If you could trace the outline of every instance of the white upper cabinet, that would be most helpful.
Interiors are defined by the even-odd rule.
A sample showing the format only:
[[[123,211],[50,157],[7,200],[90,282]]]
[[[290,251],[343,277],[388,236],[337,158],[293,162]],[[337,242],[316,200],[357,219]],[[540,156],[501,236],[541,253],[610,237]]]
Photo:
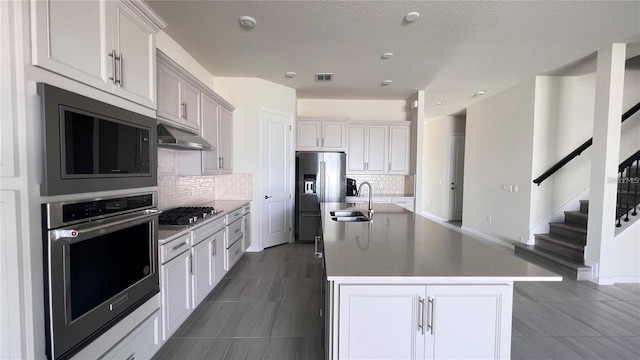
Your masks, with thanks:
[[[158,51],[157,77],[158,79],[158,103],[157,116],[163,120],[168,122],[175,126],[186,129],[195,133],[200,133],[201,129],[201,121],[202,115],[200,106],[201,100],[201,91],[199,88],[186,72],[160,51]]]
[[[232,173],[233,165],[233,115],[232,110],[220,105],[219,135],[220,134],[218,143],[219,149],[220,165],[221,165],[219,169],[221,173]]]
[[[116,95],[156,110],[155,34],[166,25],[143,1],[66,1],[44,0],[32,2],[33,19],[32,24],[32,64]]]
[[[410,125],[403,122],[397,122],[400,124],[378,123],[352,123],[348,126],[347,145],[347,174],[409,174]]]
[[[410,140],[410,126],[389,126],[389,143],[388,166],[388,174],[409,174],[409,166],[410,148],[409,144]]]
[[[220,116],[219,110],[220,104],[212,97],[203,93],[202,100],[202,129],[201,136],[216,148],[215,150],[202,152],[202,172],[206,174],[218,172],[220,167],[219,152],[220,147],[218,143],[219,135],[219,126]]]
[[[350,125],[348,131],[347,168],[347,173],[352,174],[382,174],[386,173],[387,167],[387,152],[388,126],[380,125]]]
[[[300,151],[346,151],[346,125],[349,118],[341,117],[297,117],[297,134],[296,149]]]

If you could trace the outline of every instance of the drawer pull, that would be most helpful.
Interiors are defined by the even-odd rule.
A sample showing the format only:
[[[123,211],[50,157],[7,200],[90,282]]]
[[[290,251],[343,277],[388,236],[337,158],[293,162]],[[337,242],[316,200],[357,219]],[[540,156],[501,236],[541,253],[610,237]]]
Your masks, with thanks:
[[[172,250],[176,250],[188,244],[185,242],[182,243],[178,245],[173,247]]]
[[[135,353],[134,353],[130,355],[126,360],[135,360]]]
[[[236,233],[240,232],[240,229],[238,229],[233,232]]]

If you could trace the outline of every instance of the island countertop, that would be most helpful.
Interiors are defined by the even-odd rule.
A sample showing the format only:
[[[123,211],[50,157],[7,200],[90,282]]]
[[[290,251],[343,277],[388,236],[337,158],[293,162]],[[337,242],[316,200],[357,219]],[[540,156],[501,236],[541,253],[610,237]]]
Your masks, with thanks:
[[[380,283],[384,282],[403,283],[446,283],[450,282],[483,283],[502,283],[516,281],[561,281],[562,277],[508,253],[488,245],[393,204],[374,204],[374,213],[370,222],[339,222],[332,220],[329,212],[341,209],[355,209],[367,214],[367,204],[335,203],[323,203],[321,206],[324,252],[327,279],[331,281]]]

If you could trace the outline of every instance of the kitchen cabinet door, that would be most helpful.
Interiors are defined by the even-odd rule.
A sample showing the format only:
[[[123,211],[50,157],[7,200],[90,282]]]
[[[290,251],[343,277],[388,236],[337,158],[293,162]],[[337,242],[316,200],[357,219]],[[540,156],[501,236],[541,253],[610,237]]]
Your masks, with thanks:
[[[388,174],[400,174],[409,175],[409,162],[410,140],[410,126],[389,126],[389,142],[388,165]]]
[[[419,359],[424,358],[425,341],[423,312],[421,308],[424,300],[425,292],[425,287],[418,285],[396,285],[392,286],[380,285],[341,285],[339,299],[338,359]]]
[[[512,303],[512,287],[507,285],[430,285],[427,288],[427,300],[426,355],[430,359],[510,359]],[[460,339],[464,339],[464,346],[461,346]]]
[[[34,40],[32,44],[32,60],[33,64],[105,91],[111,91],[112,84],[107,78],[112,75],[112,60],[107,56],[111,53],[110,42],[110,1],[101,0],[97,1],[63,1],[47,0],[31,2],[31,11],[36,14],[31,23]]]
[[[231,110],[221,106],[220,108],[219,133],[219,140],[218,144],[220,149],[219,154],[221,164],[220,168],[220,172],[225,173],[232,173],[233,165],[233,114]]]
[[[383,174],[387,172],[387,150],[388,126],[369,126],[367,130],[366,144],[367,150],[367,160],[366,169],[368,174]]]
[[[246,249],[250,246],[251,242],[251,215],[250,213],[246,213],[243,217],[243,247],[242,245],[243,252],[246,252]]]
[[[215,284],[217,285],[227,273],[227,270],[225,270],[225,264],[224,260],[226,248],[225,249],[226,235],[226,230],[223,230],[215,234],[220,236],[216,238],[215,245],[216,260],[214,266]]]
[[[157,87],[158,85],[157,94],[158,100],[157,115],[178,124],[182,124],[182,108],[180,95],[182,83],[180,76],[170,68],[159,62],[157,65]]]
[[[191,254],[189,250],[160,266],[162,314],[163,322],[163,327],[162,336],[163,340],[167,340],[190,314],[192,310],[191,293]]]
[[[367,127],[363,125],[359,126],[348,126],[348,134],[347,167],[347,174],[353,174],[366,173],[367,149]]]
[[[321,136],[320,131],[320,122],[316,121],[297,121],[297,139],[296,146],[297,150],[304,151],[309,151],[320,150],[320,140]]]
[[[155,31],[146,21],[141,18],[128,6],[121,2],[113,2],[111,19],[112,23],[112,45],[119,57],[117,69],[119,74],[113,89],[115,94],[151,108],[156,108],[156,70]]]
[[[220,106],[218,102],[210,96],[204,93],[202,94],[202,129],[201,136],[215,147],[215,150],[201,152],[202,160],[202,172],[206,174],[218,173],[220,164],[219,155],[220,148],[218,143],[219,135],[219,118]]]
[[[215,238],[214,240],[215,234],[202,241],[191,248],[192,256],[192,276],[191,274],[193,296],[192,297],[192,308],[196,308],[207,296],[214,287],[215,277]]]
[[[156,311],[129,334],[116,346],[103,356],[100,360],[141,359],[150,359],[159,349],[161,345],[160,336],[160,313]]]
[[[183,107],[183,118],[186,125],[191,128],[196,129],[199,134],[200,130],[201,124],[200,99],[200,90],[194,85],[183,79],[182,81],[181,96]]]
[[[321,142],[322,150],[333,151],[344,151],[346,147],[345,125],[341,122],[322,122],[322,140]]]

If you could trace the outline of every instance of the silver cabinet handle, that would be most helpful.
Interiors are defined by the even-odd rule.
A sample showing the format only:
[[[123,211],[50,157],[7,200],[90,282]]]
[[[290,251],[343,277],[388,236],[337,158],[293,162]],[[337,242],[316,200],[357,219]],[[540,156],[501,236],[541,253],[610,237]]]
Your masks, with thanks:
[[[212,243],[212,253],[211,255],[215,257],[217,254],[217,244],[215,240]]]
[[[419,298],[419,307],[418,311],[419,317],[418,326],[418,330],[420,330],[422,335],[424,335],[424,309],[425,303],[424,298],[420,297]]]
[[[429,314],[427,322],[427,328],[432,336],[434,331],[433,321],[434,303],[434,299],[433,299],[429,297],[428,300],[428,304],[429,310],[428,314]]]
[[[189,245],[185,242],[182,243],[178,245],[173,247],[172,250],[176,250],[186,245]]]
[[[189,273],[192,274],[193,274],[193,256],[191,255],[189,255]]]
[[[134,353],[130,355],[126,360],[135,360],[135,353]]]
[[[116,84],[117,82],[121,87],[123,84],[123,55],[121,52],[120,55],[118,58],[115,59],[119,62],[119,79],[116,80]]]
[[[116,54],[115,50],[111,50],[113,51],[107,56],[111,57],[112,61],[112,77],[111,75],[108,79],[113,81],[114,83],[116,82],[115,77],[116,79],[116,70],[117,72],[116,65]]]
[[[315,250],[314,257],[317,258],[321,258],[323,257],[323,253],[318,250],[319,242],[320,240],[321,242],[321,236],[317,236],[314,238],[315,242]]]
[[[316,147],[319,147],[319,138],[316,138]]]
[[[224,169],[224,157],[221,157],[222,165],[222,169]]]

